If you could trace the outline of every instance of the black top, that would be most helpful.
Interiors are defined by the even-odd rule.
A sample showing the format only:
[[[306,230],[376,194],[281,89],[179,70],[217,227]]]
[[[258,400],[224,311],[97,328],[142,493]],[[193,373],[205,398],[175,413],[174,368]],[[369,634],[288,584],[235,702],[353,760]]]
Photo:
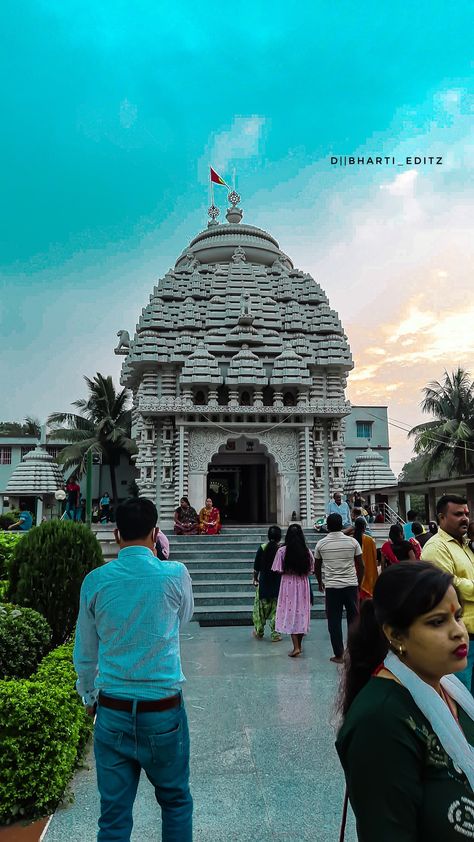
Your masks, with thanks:
[[[408,690],[393,680],[373,677],[354,700],[338,735],[336,747],[345,772],[350,800],[356,817],[358,842],[463,842],[474,837],[474,794],[465,776],[443,749],[429,722],[416,705]],[[469,743],[474,746],[474,722],[458,707],[459,723]]]
[[[399,561],[404,561],[409,559],[409,555],[410,551],[414,551],[413,545],[406,541],[405,540],[398,544],[392,543],[391,549]]]
[[[269,544],[262,544],[258,549],[255,557],[254,566],[254,576],[259,580],[259,600],[270,600],[278,598],[281,580],[281,574],[272,571],[271,569],[275,555],[267,554],[265,551]]]

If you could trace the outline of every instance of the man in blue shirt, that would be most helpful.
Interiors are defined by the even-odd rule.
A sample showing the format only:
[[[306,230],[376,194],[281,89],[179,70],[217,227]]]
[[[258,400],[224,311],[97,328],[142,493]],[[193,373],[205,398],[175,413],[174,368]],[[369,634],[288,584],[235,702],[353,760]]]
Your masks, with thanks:
[[[342,528],[345,529],[348,527],[352,526],[351,512],[348,503],[342,501],[342,495],[337,492],[333,496],[333,500],[329,502],[327,510],[327,515],[334,514],[339,514],[342,518]]]
[[[409,510],[407,514],[407,522],[403,526],[403,531],[405,540],[410,540],[410,538],[416,537],[414,533],[412,528],[413,522],[416,522],[418,516],[416,510]]]
[[[12,524],[8,526],[9,531],[10,530],[29,531],[33,525],[33,519],[32,515],[29,511],[27,505],[22,503],[20,506],[20,511],[19,520]]]
[[[186,715],[180,687],[185,680],[181,667],[179,640],[180,624],[191,620],[194,607],[190,575],[182,563],[159,560],[155,555],[157,511],[153,503],[145,498],[135,498],[117,507],[115,536],[120,549],[118,558],[88,573],[82,585],[74,651],[74,664],[78,674],[77,689],[92,716],[97,708],[94,738],[97,778],[101,801],[98,842],[129,842],[133,824],[132,810],[142,767],[155,789],[155,794],[162,811],[162,842],[192,842],[192,800],[189,788],[189,735]]]

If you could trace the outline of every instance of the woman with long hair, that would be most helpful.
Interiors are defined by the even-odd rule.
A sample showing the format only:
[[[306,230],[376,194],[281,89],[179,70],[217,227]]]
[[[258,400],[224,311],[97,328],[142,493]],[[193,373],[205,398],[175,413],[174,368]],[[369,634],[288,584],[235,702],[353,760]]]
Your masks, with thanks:
[[[360,588],[360,598],[365,599],[372,596],[373,592],[373,588],[378,577],[377,558],[377,553],[375,540],[370,536],[366,534],[367,522],[363,516],[355,519],[353,537],[361,546],[364,569],[364,573]]]
[[[314,572],[314,558],[306,543],[303,531],[299,524],[291,524],[286,532],[285,543],[277,552],[272,566],[272,570],[282,574],[277,606],[275,627],[277,632],[291,635],[293,649],[289,654],[290,658],[301,655],[303,637],[308,632],[310,623],[311,599],[309,579],[309,575]]]
[[[454,674],[466,668],[469,641],[452,575],[427,562],[407,562],[388,567],[375,583],[373,598],[362,602],[360,617],[350,629],[340,704],[343,722],[338,734],[336,746],[345,774],[348,794],[356,819],[359,842],[458,842],[473,837],[474,795],[474,698]]]
[[[268,535],[268,542],[261,544],[257,551],[254,562],[253,584],[256,589],[253,612],[254,636],[258,639],[263,639],[266,622],[270,624],[271,642],[278,642],[282,639],[280,634],[275,629],[277,603],[281,580],[280,574],[272,571],[272,565],[279,547],[282,533],[278,525],[269,526]]]
[[[381,550],[383,566],[387,567],[393,564],[397,564],[402,561],[415,561],[416,557],[413,546],[404,537],[402,524],[394,524],[390,527],[389,534],[389,540],[382,545]]]

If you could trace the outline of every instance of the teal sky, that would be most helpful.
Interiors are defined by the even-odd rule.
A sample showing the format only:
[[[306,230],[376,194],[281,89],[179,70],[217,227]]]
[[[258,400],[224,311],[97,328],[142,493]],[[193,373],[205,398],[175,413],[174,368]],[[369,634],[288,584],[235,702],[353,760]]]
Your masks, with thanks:
[[[467,221],[472,211],[467,152],[472,125],[472,2],[418,2],[274,2],[205,3],[107,0],[6,0],[2,5],[0,180],[1,187],[0,326],[3,344],[0,378],[3,418],[49,414],[82,394],[82,374],[118,373],[120,360],[112,354],[118,328],[133,329],[156,279],[171,265],[191,237],[206,225],[208,163],[229,179],[235,165],[246,221],[270,229],[299,267],[316,274],[345,323],[362,374],[372,363],[359,331],[366,307],[370,305],[375,347],[388,341],[384,326],[406,323],[414,292],[445,307],[442,289],[446,276],[429,272],[458,272],[457,285],[468,283],[466,246],[470,246]],[[331,168],[329,155],[351,154],[444,155],[443,168]],[[387,403],[386,374],[379,370],[360,379],[361,402]],[[420,389],[427,370],[417,369],[410,404],[396,408],[409,423],[416,423]],[[446,363],[443,351],[428,373],[439,377]],[[392,310],[385,309],[388,289],[393,290]],[[225,190],[215,193],[224,209]]]

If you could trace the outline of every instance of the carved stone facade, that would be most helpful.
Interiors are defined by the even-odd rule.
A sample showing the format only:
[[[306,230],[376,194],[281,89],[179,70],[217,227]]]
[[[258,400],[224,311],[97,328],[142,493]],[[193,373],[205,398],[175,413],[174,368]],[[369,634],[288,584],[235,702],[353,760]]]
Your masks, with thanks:
[[[337,314],[331,309],[324,291],[311,276],[296,268],[271,235],[259,228],[241,223],[242,211],[234,206],[227,212],[227,223],[211,222],[184,250],[173,268],[158,282],[139,320],[133,340],[122,330],[116,353],[124,356],[122,383],[134,392],[134,432],[138,446],[139,492],[156,500],[162,525],[170,524],[180,497],[188,493],[194,506],[199,508],[208,492],[211,471],[226,477],[242,467],[242,477],[254,476],[267,500],[256,509],[253,520],[274,518],[284,525],[295,513],[307,525],[323,513],[329,495],[344,485],[344,418],[351,410],[344,393],[347,374],[352,367],[350,349]]]

